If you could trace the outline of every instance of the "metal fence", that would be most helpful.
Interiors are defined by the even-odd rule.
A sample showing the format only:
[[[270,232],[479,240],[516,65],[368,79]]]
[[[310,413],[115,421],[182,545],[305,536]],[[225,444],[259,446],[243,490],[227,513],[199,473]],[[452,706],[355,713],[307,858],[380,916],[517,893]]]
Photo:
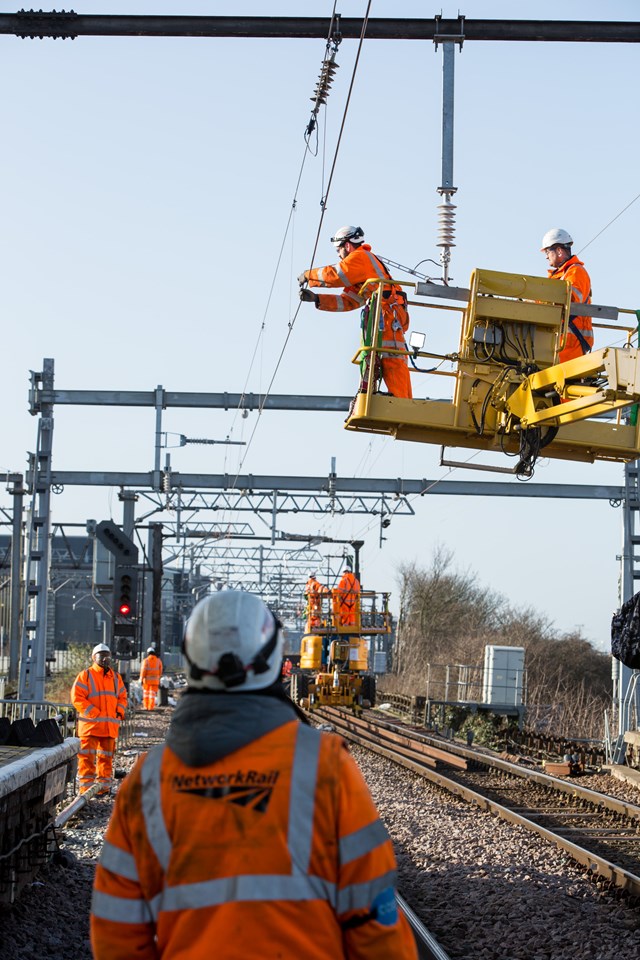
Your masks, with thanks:
[[[30,717],[36,725],[42,719],[56,719],[64,738],[76,736],[76,711],[71,703],[57,703],[49,701],[32,702],[23,700],[3,699],[0,702],[0,717],[7,717],[12,722]]]
[[[77,650],[55,650],[53,660],[48,661],[48,668],[51,674],[73,671],[79,672],[83,668],[83,664],[79,660]],[[183,660],[180,652],[169,652],[161,654],[164,670],[179,671],[183,669]],[[1,656],[0,661],[0,699],[2,696],[2,683],[9,670],[9,656]],[[138,659],[127,661],[130,666],[130,672],[135,675],[140,669],[142,660]],[[91,657],[91,648],[87,647],[86,666],[90,665]]]

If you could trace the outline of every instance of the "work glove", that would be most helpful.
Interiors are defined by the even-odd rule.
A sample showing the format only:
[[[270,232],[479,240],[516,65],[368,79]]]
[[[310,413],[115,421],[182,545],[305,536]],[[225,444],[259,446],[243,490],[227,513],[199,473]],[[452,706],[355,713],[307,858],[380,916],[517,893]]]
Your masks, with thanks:
[[[306,270],[298,276],[298,282],[301,286],[306,283],[308,282],[307,274]]]
[[[308,288],[301,288],[299,294],[301,301],[306,302],[313,302],[317,306],[319,301],[319,297]]]
[[[124,711],[120,709],[119,708],[116,712],[117,719],[124,720],[125,713],[124,715]]]

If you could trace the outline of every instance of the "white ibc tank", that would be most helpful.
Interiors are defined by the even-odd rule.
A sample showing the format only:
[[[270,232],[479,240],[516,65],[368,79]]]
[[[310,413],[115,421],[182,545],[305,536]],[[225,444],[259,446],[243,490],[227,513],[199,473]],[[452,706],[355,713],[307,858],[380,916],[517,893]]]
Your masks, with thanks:
[[[513,705],[518,706],[522,705],[524,661],[524,647],[488,645],[485,648],[483,683],[483,703],[497,705]]]

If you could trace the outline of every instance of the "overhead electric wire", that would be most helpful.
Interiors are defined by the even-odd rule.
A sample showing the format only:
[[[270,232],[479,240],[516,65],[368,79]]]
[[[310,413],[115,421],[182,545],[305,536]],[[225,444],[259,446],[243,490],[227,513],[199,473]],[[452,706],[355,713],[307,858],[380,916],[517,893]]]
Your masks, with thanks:
[[[364,20],[341,125],[335,151],[326,193],[323,194],[321,204],[322,210],[311,259],[312,264],[316,253],[325,212],[327,198],[330,192],[331,184],[337,161],[342,136],[358,66],[362,46],[368,22],[371,0],[369,0]],[[311,150],[306,142],[290,212],[277,263],[262,324],[241,398],[229,434],[231,434],[237,413],[241,407],[247,384],[259,343],[264,331],[265,319],[280,264],[284,247],[297,202],[297,196],[307,156]],[[267,389],[261,400],[256,421],[237,468],[234,485],[238,478],[250,449],[260,420],[291,335],[301,304],[299,303],[292,318],[288,324],[287,334]],[[327,49],[330,43],[335,16],[336,0],[327,39]]]
[[[310,262],[312,264],[315,258],[320,237],[325,213],[327,199],[330,193],[349,107],[358,67],[362,47],[368,22],[370,9],[372,0],[368,0],[367,8],[364,19],[348,92],[327,186],[327,190],[321,201],[321,213]],[[257,419],[240,462],[236,477],[237,479],[248,454],[267,400],[276,377],[294,327],[301,306],[300,302],[293,316],[289,322],[286,336],[266,392],[262,396]]]
[[[640,199],[640,194],[639,194],[631,200],[625,207],[590,240],[578,251],[578,255],[580,254],[603,233],[639,199]]]

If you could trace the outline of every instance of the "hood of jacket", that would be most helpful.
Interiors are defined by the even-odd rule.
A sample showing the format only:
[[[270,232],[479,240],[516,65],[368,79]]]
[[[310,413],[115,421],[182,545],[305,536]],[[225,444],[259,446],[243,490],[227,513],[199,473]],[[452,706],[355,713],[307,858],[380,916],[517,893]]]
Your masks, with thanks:
[[[298,718],[294,706],[281,699],[261,694],[241,694],[209,692],[187,692],[180,700],[175,710],[166,739],[167,744],[186,765],[194,767],[206,766],[233,753],[277,728]]]

